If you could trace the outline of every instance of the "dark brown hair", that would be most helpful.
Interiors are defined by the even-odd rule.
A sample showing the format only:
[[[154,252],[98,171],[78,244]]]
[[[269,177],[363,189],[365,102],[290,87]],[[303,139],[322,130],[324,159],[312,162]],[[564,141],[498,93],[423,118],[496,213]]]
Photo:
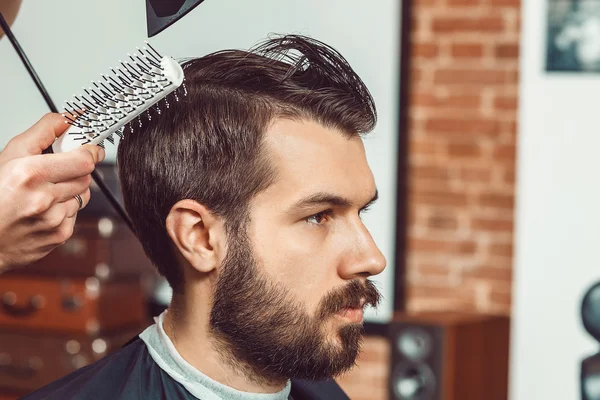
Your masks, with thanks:
[[[249,51],[225,50],[183,62],[186,97],[180,87],[176,101],[173,95],[168,98],[169,108],[162,102],[160,115],[154,109],[150,118],[144,117],[139,127],[137,120],[126,127],[124,139],[119,143],[117,160],[125,207],[132,220],[139,238],[148,256],[176,292],[182,291],[182,274],[165,227],[166,217],[174,204],[183,199],[192,199],[206,206],[215,214],[223,217],[228,231],[244,226],[248,201],[255,195],[269,186],[276,174],[261,148],[265,131],[275,118],[309,119],[352,136],[372,131],[376,120],[375,106],[369,91],[344,58],[335,50],[322,42],[302,36],[288,35],[270,39]]]

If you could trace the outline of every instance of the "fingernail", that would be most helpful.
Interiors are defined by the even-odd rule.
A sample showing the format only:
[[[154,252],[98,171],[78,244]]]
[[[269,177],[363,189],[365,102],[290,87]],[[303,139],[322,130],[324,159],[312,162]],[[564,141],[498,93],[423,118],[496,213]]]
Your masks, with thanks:
[[[102,162],[105,158],[105,150],[101,147],[99,147],[98,154],[98,158],[99,158],[98,162]]]

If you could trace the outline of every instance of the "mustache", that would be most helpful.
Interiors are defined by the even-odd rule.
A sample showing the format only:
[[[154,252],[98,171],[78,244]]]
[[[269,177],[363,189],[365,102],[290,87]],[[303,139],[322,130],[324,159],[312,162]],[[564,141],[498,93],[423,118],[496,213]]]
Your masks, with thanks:
[[[327,317],[340,311],[346,308],[361,308],[361,300],[365,301],[364,306],[369,305],[375,308],[379,305],[382,296],[374,284],[369,280],[365,280],[364,283],[357,279],[352,281],[346,286],[328,293],[322,301],[317,317],[322,320],[326,319]]]

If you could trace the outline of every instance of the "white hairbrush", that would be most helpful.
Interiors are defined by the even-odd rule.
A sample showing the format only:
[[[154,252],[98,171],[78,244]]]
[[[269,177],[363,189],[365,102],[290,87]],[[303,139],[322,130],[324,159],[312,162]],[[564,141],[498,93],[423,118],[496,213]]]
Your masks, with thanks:
[[[114,144],[113,133],[122,136],[124,125],[136,118],[146,111],[150,119],[150,108],[164,98],[168,109],[169,105],[166,96],[181,86],[184,78],[183,70],[177,61],[170,57],[162,56],[146,42],[148,48],[138,49],[138,53],[129,56],[130,62],[119,61],[120,66],[112,69],[113,75],[101,75],[103,80],[92,82],[93,86],[84,90],[85,94],[74,95],[72,100],[66,102],[66,117],[71,127],[53,143],[51,147],[53,152],[60,153],[73,150],[84,144],[104,145],[104,139]],[[160,114],[160,107],[155,110]]]

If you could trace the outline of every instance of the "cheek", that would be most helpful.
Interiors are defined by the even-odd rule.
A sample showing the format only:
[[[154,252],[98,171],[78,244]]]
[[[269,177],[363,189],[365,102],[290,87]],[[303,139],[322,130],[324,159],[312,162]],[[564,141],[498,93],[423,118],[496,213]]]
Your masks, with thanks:
[[[318,238],[302,228],[293,227],[291,228],[279,229],[269,232],[264,229],[256,229],[253,233],[255,240],[254,252],[259,269],[296,299],[306,305],[308,312],[312,314],[325,294],[336,285],[337,267],[336,251],[332,251],[326,240]]]

